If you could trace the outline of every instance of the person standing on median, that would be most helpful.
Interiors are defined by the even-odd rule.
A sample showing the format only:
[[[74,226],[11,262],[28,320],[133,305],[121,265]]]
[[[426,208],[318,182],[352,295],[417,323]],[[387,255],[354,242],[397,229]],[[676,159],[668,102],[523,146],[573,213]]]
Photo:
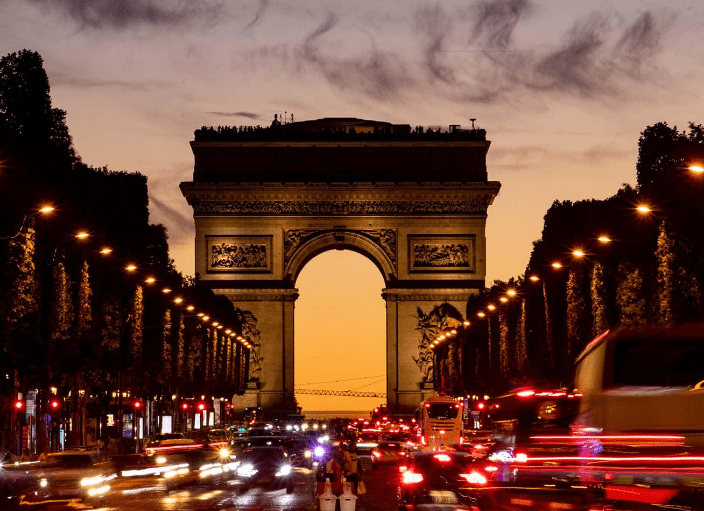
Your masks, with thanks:
[[[348,447],[343,445],[343,454],[342,461],[343,469],[346,481],[353,483],[352,485],[353,493],[357,494],[357,486],[360,480],[361,482],[362,471],[361,460],[359,457],[355,443],[350,443]]]

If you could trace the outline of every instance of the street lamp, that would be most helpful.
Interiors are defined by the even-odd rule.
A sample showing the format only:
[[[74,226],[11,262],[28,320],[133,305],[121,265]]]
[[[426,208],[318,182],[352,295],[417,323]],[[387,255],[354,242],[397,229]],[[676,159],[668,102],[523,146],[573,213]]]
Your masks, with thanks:
[[[700,165],[692,165],[688,167],[690,171],[695,173],[696,174],[700,174],[704,173],[704,167]]]
[[[636,209],[639,213],[643,214],[647,214],[653,211],[652,210],[652,209],[646,205],[644,204],[642,204],[638,206],[637,205]]]
[[[602,235],[597,238],[597,239],[600,243],[605,244],[609,243],[612,241],[609,237],[605,235]]]

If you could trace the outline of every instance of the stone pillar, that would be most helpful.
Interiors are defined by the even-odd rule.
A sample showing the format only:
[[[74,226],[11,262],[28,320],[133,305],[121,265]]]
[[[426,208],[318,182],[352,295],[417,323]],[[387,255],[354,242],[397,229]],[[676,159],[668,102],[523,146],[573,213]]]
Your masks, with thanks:
[[[242,310],[251,312],[256,320],[257,339],[250,339],[255,345],[257,362],[250,358],[250,378],[258,378],[258,388],[248,388],[244,396],[235,396],[233,400],[237,411],[241,411],[245,407],[261,406],[267,414],[294,411],[294,305],[299,293],[296,289],[229,289],[215,291],[231,300],[236,307]]]
[[[432,394],[432,385],[424,386],[422,381],[421,370],[414,359],[419,357],[419,346],[422,334],[416,329],[418,321],[417,309],[420,307],[425,313],[444,303],[454,306],[465,317],[468,298],[477,293],[477,289],[400,289],[388,288],[383,290],[382,295],[386,301],[387,321],[387,400],[389,409],[396,413],[409,414],[414,413],[421,401]]]

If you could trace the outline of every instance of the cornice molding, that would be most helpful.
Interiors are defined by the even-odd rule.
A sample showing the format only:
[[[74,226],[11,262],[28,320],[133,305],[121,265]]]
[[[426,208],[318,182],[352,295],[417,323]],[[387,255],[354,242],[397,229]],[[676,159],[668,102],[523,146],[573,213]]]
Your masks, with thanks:
[[[406,301],[466,301],[472,296],[478,295],[478,289],[393,289],[387,288],[382,290],[382,298],[387,301],[397,302]]]

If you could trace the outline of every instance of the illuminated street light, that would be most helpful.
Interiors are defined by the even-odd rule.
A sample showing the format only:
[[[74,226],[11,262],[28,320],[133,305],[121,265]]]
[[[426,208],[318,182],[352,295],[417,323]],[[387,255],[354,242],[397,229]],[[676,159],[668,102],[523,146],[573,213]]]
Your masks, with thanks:
[[[604,235],[602,235],[597,238],[599,242],[606,244],[606,243],[610,243],[612,240],[608,237]]]
[[[508,298],[504,297],[500,297],[499,300],[503,303],[504,303],[508,302]]]
[[[528,278],[533,282],[536,282],[540,280],[540,278],[538,276],[532,275]]]
[[[465,328],[470,326],[470,322],[468,320],[464,320],[463,323],[463,325]]]
[[[100,250],[100,253],[104,255],[109,255],[111,252],[112,254],[112,249],[108,247],[105,247]]]
[[[572,252],[572,254],[576,257],[584,257],[585,255],[584,251],[580,249],[577,249]]]
[[[646,205],[640,205],[636,207],[636,209],[637,211],[642,214],[646,214],[652,212],[652,209]]]
[[[688,167],[690,171],[691,171],[698,174],[704,173],[704,167],[700,165],[692,165]]]
[[[219,325],[218,324],[217,329],[223,329],[223,325]]]
[[[487,309],[491,311],[495,310],[497,308],[494,305],[490,304],[488,306],[487,304]]]
[[[197,313],[197,316],[202,318],[203,316],[204,318],[205,314],[201,312]]]
[[[126,267],[125,269],[130,272],[136,271],[137,267],[136,265],[132,264],[131,264],[127,266]]]
[[[483,318],[487,315],[483,312],[478,312],[477,315],[478,317]]]
[[[49,205],[45,205],[39,209],[39,212],[43,214],[48,214],[54,211],[55,208]]]
[[[153,277],[148,277],[145,281],[146,284],[152,284],[156,282],[156,279]]]
[[[164,294],[167,294],[171,292],[172,290],[169,288],[163,288],[162,291]]]
[[[179,304],[183,302],[183,299],[180,297],[178,297],[174,299],[174,303]]]
[[[562,264],[558,262],[554,262],[553,264],[552,262],[552,267],[556,269],[558,269],[562,268]]]
[[[212,326],[213,326],[217,327],[219,324],[219,322],[215,321],[213,323],[212,321]]]
[[[89,233],[84,231],[79,231],[75,236],[77,239],[82,240],[86,239],[89,237]]]
[[[201,320],[202,318],[202,320],[207,322],[210,318],[209,316],[205,315],[203,316],[202,316]]]
[[[512,297],[516,296],[517,293],[516,290],[512,289],[508,289],[510,290],[507,290],[507,295],[511,296]]]
[[[195,308],[194,306],[190,305],[189,306],[185,308],[189,311],[193,311]]]

